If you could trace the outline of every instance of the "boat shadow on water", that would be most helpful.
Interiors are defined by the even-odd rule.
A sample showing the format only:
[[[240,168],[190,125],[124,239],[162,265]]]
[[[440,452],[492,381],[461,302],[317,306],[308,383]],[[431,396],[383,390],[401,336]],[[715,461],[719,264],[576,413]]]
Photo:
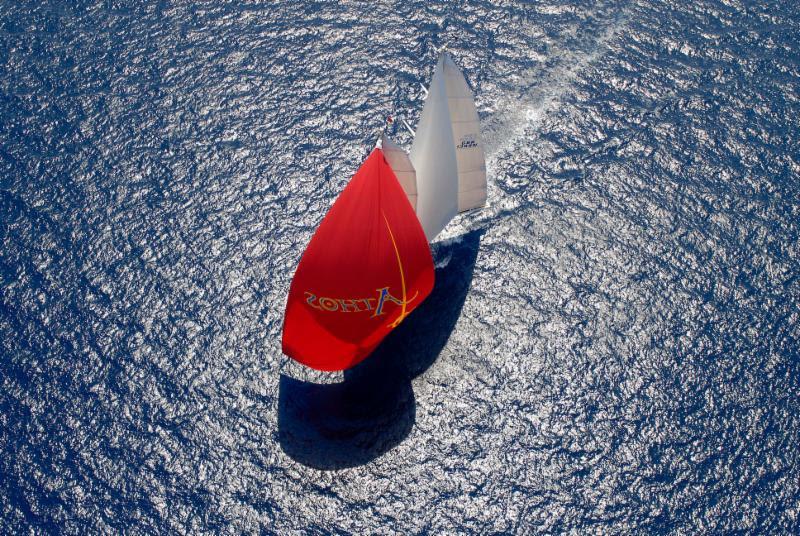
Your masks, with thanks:
[[[284,452],[299,463],[319,469],[340,469],[365,464],[392,449],[407,437],[415,423],[416,405],[411,381],[434,363],[450,336],[460,315],[469,288],[483,230],[476,230],[447,243],[436,245],[433,258],[437,265],[435,287],[427,300],[381,343],[371,356],[355,367],[344,372],[344,381],[334,384],[319,384],[301,381],[285,375],[280,376],[278,417],[279,441]]]

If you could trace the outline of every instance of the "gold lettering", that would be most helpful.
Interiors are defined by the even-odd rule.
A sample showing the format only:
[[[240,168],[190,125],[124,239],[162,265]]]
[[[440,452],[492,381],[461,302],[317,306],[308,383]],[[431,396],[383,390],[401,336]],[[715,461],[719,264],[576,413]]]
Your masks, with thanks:
[[[338,303],[334,299],[326,297],[322,297],[319,299],[319,303],[322,308],[327,311],[336,311],[338,308]]]
[[[306,297],[306,303],[310,306],[316,309],[321,310],[323,309],[318,305],[313,304],[317,299],[316,295],[310,292],[306,291],[305,293]]]
[[[343,312],[359,312],[360,310],[357,304],[357,300],[351,299],[338,299],[340,306],[340,310]]]

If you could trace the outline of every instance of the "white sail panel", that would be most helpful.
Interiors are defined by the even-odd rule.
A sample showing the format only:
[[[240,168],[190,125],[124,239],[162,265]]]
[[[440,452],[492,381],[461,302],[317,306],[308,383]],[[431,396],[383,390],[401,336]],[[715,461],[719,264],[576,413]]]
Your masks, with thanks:
[[[458,170],[458,212],[484,206],[487,198],[485,157],[479,127],[479,120],[472,93],[462,73],[449,55],[445,51],[442,55],[444,78]]]
[[[383,153],[388,163],[406,194],[413,209],[416,211],[417,203],[417,182],[415,170],[407,153],[384,134],[381,135],[381,145]]]
[[[455,147],[444,80],[444,61],[440,56],[435,71],[416,131],[410,154],[410,159],[416,172],[417,182],[417,215],[429,241],[432,241],[458,212],[458,172]]]

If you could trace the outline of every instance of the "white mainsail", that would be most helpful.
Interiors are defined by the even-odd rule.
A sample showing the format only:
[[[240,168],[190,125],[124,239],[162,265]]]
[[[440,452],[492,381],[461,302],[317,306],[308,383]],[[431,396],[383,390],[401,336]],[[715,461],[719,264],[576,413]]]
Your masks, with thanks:
[[[380,145],[387,162],[396,176],[400,184],[407,195],[413,209],[416,211],[417,203],[417,182],[415,170],[407,153],[387,136],[382,133],[380,141]]]
[[[479,127],[479,120],[473,96],[462,73],[447,52],[443,52],[440,60],[443,64],[444,80],[458,170],[458,212],[485,206],[487,197],[485,157]]]
[[[444,78],[444,56],[440,56],[418,124],[410,153],[410,159],[416,172],[417,182],[417,215],[428,240],[432,241],[447,224],[458,212],[458,199],[459,183],[457,161]]]

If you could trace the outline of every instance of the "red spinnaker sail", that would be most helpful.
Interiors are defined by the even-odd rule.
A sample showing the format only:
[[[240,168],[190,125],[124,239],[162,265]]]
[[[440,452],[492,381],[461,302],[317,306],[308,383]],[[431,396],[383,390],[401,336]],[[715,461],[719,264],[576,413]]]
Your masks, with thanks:
[[[380,150],[375,148],[327,213],[303,254],[290,288],[283,327],[283,352],[301,363],[319,370],[343,370],[353,366],[369,355],[385,336],[419,305],[431,292],[434,282],[434,270],[428,242],[405,193]]]

